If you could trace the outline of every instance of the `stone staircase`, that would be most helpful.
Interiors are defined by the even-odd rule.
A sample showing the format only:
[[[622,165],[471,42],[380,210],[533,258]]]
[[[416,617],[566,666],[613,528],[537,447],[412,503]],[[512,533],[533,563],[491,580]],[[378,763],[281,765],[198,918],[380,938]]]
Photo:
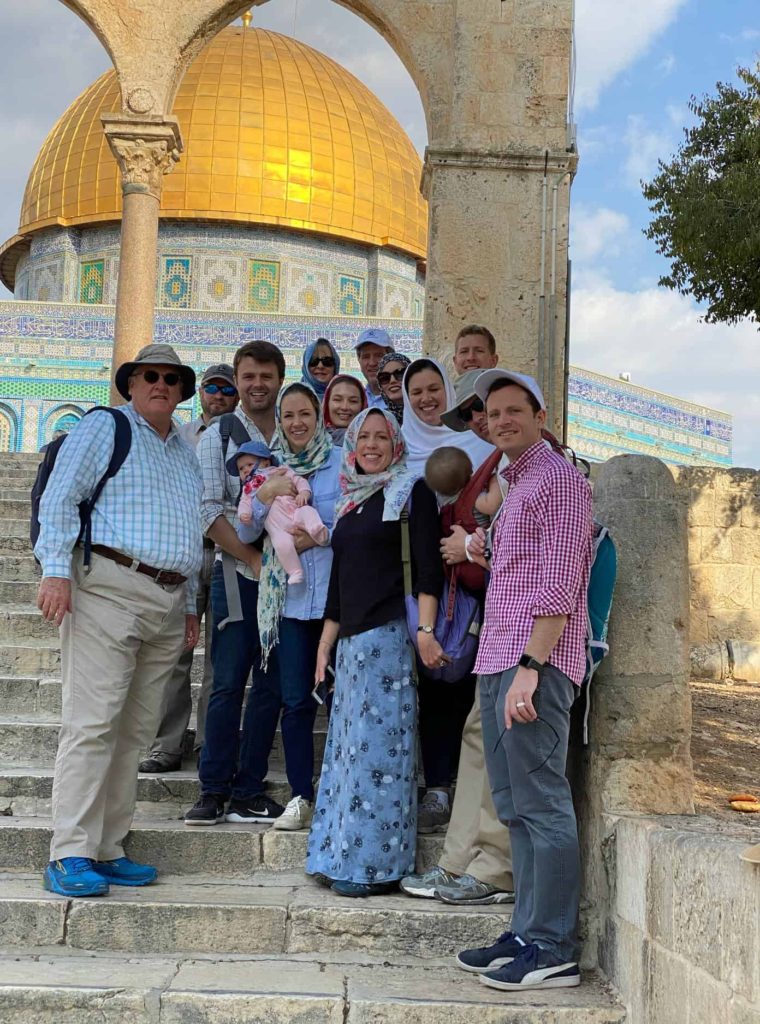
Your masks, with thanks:
[[[28,545],[28,495],[38,456],[0,455],[0,770],[0,1024],[280,1024],[470,1024],[476,1017],[484,1024],[622,1024],[626,1016],[600,979],[588,973],[580,989],[508,996],[489,990],[451,964],[459,948],[491,942],[509,923],[506,908],[459,909],[399,895],[355,901],[343,899],[314,884],[303,874],[307,833],[278,833],[262,827],[227,824],[207,829],[187,829],[179,817],[195,798],[199,788],[193,771],[140,777],[137,816],[127,847],[130,855],[160,868],[160,882],[143,890],[113,887],[108,898],[71,901],[45,892],[40,881],[50,838],[50,796],[61,699],[60,656],[56,631],[43,621],[34,607],[37,573]],[[421,869],[436,863],[442,837],[420,837],[418,862]],[[279,745],[269,774],[273,796],[287,796]],[[326,723],[318,722],[320,751]]]

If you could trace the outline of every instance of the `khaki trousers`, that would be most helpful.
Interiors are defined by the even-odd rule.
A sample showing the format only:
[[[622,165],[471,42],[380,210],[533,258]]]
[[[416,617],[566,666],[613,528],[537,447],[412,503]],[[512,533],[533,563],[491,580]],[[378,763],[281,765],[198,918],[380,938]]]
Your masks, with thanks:
[[[131,826],[136,797],[139,754],[155,734],[164,688],[174,669],[184,641],[185,616],[184,586],[162,587],[147,577],[93,553],[90,573],[83,573],[81,552],[75,553],[72,571],[72,613],[67,615],[61,628],[63,687],[62,720],[52,794],[53,830],[51,860],[74,856],[110,861],[124,855],[123,842]]]
[[[470,874],[480,881],[508,891],[514,890],[509,829],[498,820],[491,796],[491,790],[485,764],[479,690],[476,686],[474,703],[465,723],[462,740],[457,782],[451,818],[447,832],[443,853],[438,863],[441,867],[455,875]]]

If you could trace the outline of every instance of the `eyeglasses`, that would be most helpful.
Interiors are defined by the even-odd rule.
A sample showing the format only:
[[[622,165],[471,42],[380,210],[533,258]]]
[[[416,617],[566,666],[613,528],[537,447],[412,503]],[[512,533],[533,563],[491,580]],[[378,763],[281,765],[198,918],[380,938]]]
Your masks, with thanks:
[[[460,407],[459,413],[460,419],[464,422],[469,422],[473,419],[473,414],[484,412],[484,402],[478,398],[474,398],[466,407]]]
[[[383,371],[377,374],[377,382],[382,386],[388,385],[393,380],[399,382],[403,380],[406,368],[405,367],[390,371]]]
[[[237,395],[237,389],[231,385],[220,385],[211,383],[201,386],[204,392],[209,395],[214,395],[221,392],[221,394],[227,397],[231,397]]]
[[[167,372],[163,373],[150,369],[141,372],[147,384],[156,384],[161,378],[165,382],[167,386],[173,386],[179,383],[181,378],[179,374],[175,372]]]
[[[319,356],[311,359],[308,364],[309,368],[312,369],[321,365],[327,368],[333,368],[335,365],[335,359],[331,356]]]

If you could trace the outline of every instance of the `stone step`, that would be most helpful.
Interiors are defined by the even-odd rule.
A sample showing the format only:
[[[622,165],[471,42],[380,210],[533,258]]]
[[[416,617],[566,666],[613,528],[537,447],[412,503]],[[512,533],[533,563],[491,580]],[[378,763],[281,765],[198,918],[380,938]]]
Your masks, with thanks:
[[[59,945],[88,950],[148,954],[186,953],[259,954],[362,951],[371,955],[407,955],[425,958],[451,955],[463,948],[488,944],[509,924],[509,907],[456,908],[431,900],[414,900],[399,894],[362,900],[345,899],[318,885],[301,872],[257,872],[249,878],[228,876],[223,882],[218,876],[162,876],[156,884],[141,889],[113,886],[107,899],[69,900],[43,891],[39,875],[8,874],[0,877],[0,948]]]
[[[27,488],[23,486],[16,486],[15,482],[11,481],[10,486],[6,487],[0,486],[0,494],[2,494],[2,500],[7,501],[17,501],[26,503],[26,510],[30,515],[31,511],[31,487]]]
[[[24,676],[48,676],[60,671],[61,661],[60,650],[57,637],[46,641],[0,642],[0,674]]]
[[[29,518],[10,518],[5,520],[0,538],[0,553],[9,554],[16,553],[31,554],[31,548],[29,532],[30,527]]]
[[[8,580],[0,578],[0,605],[28,605],[36,602],[39,585],[39,579],[30,574],[29,578]]]
[[[161,817],[137,817],[127,840],[126,852],[137,861],[154,864],[163,874],[188,875],[251,877],[257,871],[302,871],[305,863],[308,831],[284,832],[272,829],[267,825],[224,823],[212,826],[188,826],[182,821],[168,815],[163,807],[156,807]],[[51,824],[47,817],[10,817],[3,815],[0,819],[0,871],[41,871],[49,859]],[[435,865],[443,847],[444,836],[418,836],[417,864],[421,871]]]
[[[31,513],[31,502],[28,494],[18,499],[11,498],[7,492],[0,490],[0,516],[4,522],[8,518],[22,518],[26,517],[27,523]]]
[[[27,604],[15,606],[8,605],[0,608],[0,642],[5,640],[14,641],[21,641],[29,639],[53,639],[58,637],[58,630],[53,624],[45,620],[36,607]]]
[[[276,957],[225,957],[216,959],[78,954],[68,947],[64,952],[37,953],[30,950],[0,957],[0,997],[5,1019],[16,1024],[173,1024],[442,1024],[512,1024],[624,1024],[625,1014],[598,978],[588,974],[579,988],[507,996],[481,984],[476,977],[458,970],[448,958],[428,959],[371,957],[364,954],[292,954]]]
[[[31,580],[39,580],[40,572],[32,554],[6,554],[0,555],[0,580],[27,582]]]
[[[52,716],[46,718],[29,715],[3,715],[0,719],[0,754],[6,763],[19,765],[34,764],[40,767],[45,767],[53,764],[57,747],[59,724]],[[324,720],[318,719],[315,725],[314,736],[315,759],[319,764],[323,756],[326,736],[326,726]],[[270,758],[272,766],[279,766],[283,764],[282,736],[279,730],[276,734]]]

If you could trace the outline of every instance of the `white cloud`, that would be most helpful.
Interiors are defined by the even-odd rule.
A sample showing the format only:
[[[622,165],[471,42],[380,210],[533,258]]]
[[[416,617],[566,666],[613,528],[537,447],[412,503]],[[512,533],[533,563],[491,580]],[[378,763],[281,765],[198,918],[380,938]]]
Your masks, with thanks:
[[[579,111],[595,108],[603,89],[647,51],[655,39],[671,24],[688,0],[640,0],[636,3],[599,2],[599,0],[578,0],[576,12],[577,58],[576,106]]]
[[[633,191],[640,192],[640,181],[652,179],[657,170],[658,159],[666,160],[671,156],[676,146],[676,131],[664,131],[660,128],[652,128],[642,115],[629,115],[623,138],[626,154],[623,164],[623,171],[625,182]]]
[[[735,326],[706,324],[700,321],[700,311],[688,297],[655,287],[634,291],[618,290],[607,281],[587,274],[573,293],[571,309],[571,359],[574,364],[614,376],[623,371],[630,372],[633,382],[732,413],[734,417],[734,464],[760,467],[760,403],[756,383],[760,374],[760,337],[757,324],[746,322]]]
[[[579,203],[573,207],[571,222],[571,243],[570,254],[572,259],[582,262],[601,259],[619,257],[624,242],[631,231],[631,223],[626,215],[605,207],[592,208]]]

